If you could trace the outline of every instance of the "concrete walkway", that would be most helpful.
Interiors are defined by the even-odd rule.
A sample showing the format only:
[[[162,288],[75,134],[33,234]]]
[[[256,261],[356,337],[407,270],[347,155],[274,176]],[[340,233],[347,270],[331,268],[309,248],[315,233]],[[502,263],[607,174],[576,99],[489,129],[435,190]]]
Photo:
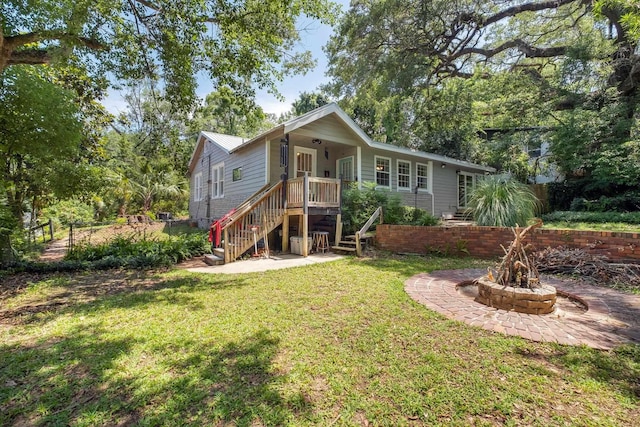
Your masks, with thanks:
[[[484,329],[509,335],[517,335],[534,341],[549,342],[571,345],[584,345],[600,349],[610,349],[618,345],[629,342],[640,343],[640,295],[636,295],[618,292],[608,288],[597,287],[571,280],[564,280],[544,277],[545,282],[555,286],[560,294],[571,298],[558,298],[557,308],[553,313],[546,315],[532,315],[497,309],[475,302],[469,282],[485,274],[486,270],[477,269],[447,270],[418,274],[405,281],[405,290],[414,300],[451,319],[455,319]]]
[[[195,266],[193,262],[179,268],[192,272],[214,274],[231,274],[260,272],[308,265],[333,261],[344,258],[343,255],[332,253],[318,253],[304,257],[299,255],[287,254],[272,255],[270,258],[251,258],[246,260],[242,260],[222,265],[214,266],[207,266],[201,259],[202,266]]]

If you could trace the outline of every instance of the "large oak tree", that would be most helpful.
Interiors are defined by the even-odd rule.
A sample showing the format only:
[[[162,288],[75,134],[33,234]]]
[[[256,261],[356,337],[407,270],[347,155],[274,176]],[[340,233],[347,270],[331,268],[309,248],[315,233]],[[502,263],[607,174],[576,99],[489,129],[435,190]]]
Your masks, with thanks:
[[[3,0],[1,9],[0,36],[0,71],[15,64],[46,64],[80,59],[94,74],[109,75],[120,80],[138,80],[144,77],[164,79],[167,95],[175,106],[188,106],[194,101],[197,73],[204,73],[218,86],[228,86],[243,94],[251,94],[253,85],[275,91],[275,82],[288,73],[306,70],[313,64],[309,52],[296,53],[294,47],[299,38],[296,21],[299,17],[306,16],[326,23],[332,22],[336,5],[326,0],[82,0],[41,0],[37,1]]]
[[[335,78],[329,89],[355,110],[381,100],[391,106],[378,115],[376,124],[383,124],[385,117],[399,114],[412,130],[403,142],[434,149],[429,140],[439,127],[450,127],[446,115],[437,112],[459,111],[460,123],[469,123],[480,114],[487,114],[477,124],[479,130],[496,121],[491,114],[500,104],[516,106],[510,126],[545,126],[558,130],[553,136],[558,160],[567,173],[586,176],[605,177],[616,171],[625,171],[616,181],[632,182],[635,177],[623,163],[624,158],[637,158],[637,144],[627,142],[635,138],[640,66],[639,46],[640,8],[637,2],[629,0],[364,0],[352,2],[351,8],[341,20],[337,32],[326,48],[330,59],[330,74]],[[484,91],[485,99],[474,93],[468,97],[451,94],[449,80],[474,78],[479,84],[467,89]],[[454,133],[444,139],[443,154],[449,153],[448,142],[469,137],[471,132],[459,132],[460,126],[453,126]],[[491,81],[492,95],[480,79]],[[474,106],[476,116],[469,113],[467,106]],[[421,132],[414,125],[426,123]],[[528,103],[521,103],[524,94]],[[508,94],[511,83],[515,89]],[[391,133],[385,128],[382,135]],[[529,89],[522,93],[523,85]]]

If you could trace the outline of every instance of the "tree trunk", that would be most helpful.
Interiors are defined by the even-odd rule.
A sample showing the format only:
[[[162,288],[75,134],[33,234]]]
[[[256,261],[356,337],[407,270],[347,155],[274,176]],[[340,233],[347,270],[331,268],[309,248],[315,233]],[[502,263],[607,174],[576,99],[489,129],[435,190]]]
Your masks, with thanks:
[[[0,266],[6,266],[10,264],[15,261],[14,254],[11,244],[10,238],[10,234],[8,231],[0,230]]]

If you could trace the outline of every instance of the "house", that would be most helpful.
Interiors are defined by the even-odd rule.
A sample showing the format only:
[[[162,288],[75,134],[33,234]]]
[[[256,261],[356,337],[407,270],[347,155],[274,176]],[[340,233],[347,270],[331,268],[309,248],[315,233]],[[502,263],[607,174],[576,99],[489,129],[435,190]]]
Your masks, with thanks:
[[[270,233],[281,226],[283,249],[287,249],[289,232],[295,233],[305,238],[318,220],[335,217],[339,223],[341,185],[352,182],[361,187],[364,182],[375,182],[380,190],[399,195],[404,204],[424,209],[437,217],[466,207],[468,195],[478,179],[495,170],[491,168],[443,156],[372,141],[337,104],[331,103],[279,125],[251,139],[201,131],[189,164],[188,171],[191,193],[189,213],[191,220],[203,228],[208,228],[214,219],[223,219],[217,230],[229,233],[230,224],[236,224],[238,236],[250,229],[260,228],[259,233]],[[240,249],[225,248],[225,260],[230,261],[235,259],[237,251],[246,251],[251,245],[251,239],[245,236],[246,243],[231,243],[228,235],[224,246],[234,245]]]

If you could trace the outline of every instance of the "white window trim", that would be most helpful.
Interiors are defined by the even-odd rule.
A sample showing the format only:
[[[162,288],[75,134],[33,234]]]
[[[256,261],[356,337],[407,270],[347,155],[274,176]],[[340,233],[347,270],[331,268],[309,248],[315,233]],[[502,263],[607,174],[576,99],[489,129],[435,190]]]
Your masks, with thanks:
[[[224,198],[224,172],[225,174],[224,161],[219,163],[215,164],[211,167],[211,199],[217,199]],[[222,182],[222,191],[219,191],[217,195],[214,195],[214,188],[217,188],[219,190],[220,184]],[[218,180],[214,182],[214,170],[218,170]]]
[[[398,192],[406,192],[404,191],[412,192],[412,178],[411,180],[412,172],[411,161],[400,159],[396,159],[396,187]],[[400,163],[405,163],[409,165],[408,180],[408,187],[400,187]]]
[[[427,169],[427,189],[422,188],[418,188],[418,191],[421,192],[432,193],[433,191],[433,162],[430,161],[427,163],[416,162],[416,187],[418,183],[418,166],[425,166]]]
[[[388,157],[374,155],[374,177],[374,181],[376,184],[376,188],[385,189],[389,189],[389,191],[392,187],[392,159]],[[388,170],[389,178],[389,185],[387,186],[382,185],[378,184],[377,177],[377,163],[378,159],[387,160],[389,165],[389,172]]]
[[[202,181],[202,172],[199,172],[194,175],[194,201],[198,202],[203,200]]]

